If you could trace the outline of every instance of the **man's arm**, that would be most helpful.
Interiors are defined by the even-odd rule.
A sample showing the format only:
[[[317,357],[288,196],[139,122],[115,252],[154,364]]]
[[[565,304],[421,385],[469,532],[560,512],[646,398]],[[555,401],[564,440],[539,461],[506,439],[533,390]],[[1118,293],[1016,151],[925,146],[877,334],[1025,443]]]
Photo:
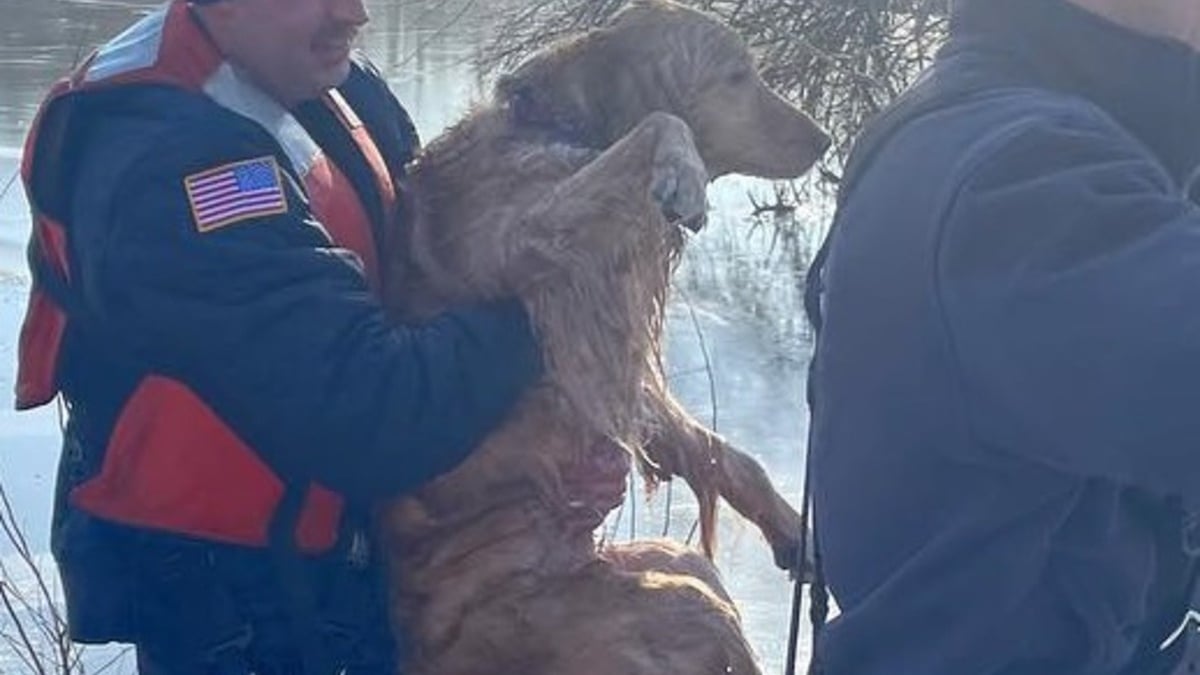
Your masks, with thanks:
[[[356,256],[330,245],[300,193],[284,179],[287,212],[246,219],[202,232],[185,189],[187,177],[232,162],[264,156],[262,138],[203,123],[200,128],[164,133],[118,181],[108,214],[78,213],[77,259],[85,303],[110,334],[123,342],[114,349],[141,357],[156,372],[177,379],[193,389],[272,464],[352,496],[373,497],[408,490],[456,466],[503,417],[540,370],[539,352],[523,309],[513,301],[450,312],[420,326],[392,327],[365,285]],[[103,151],[86,157],[81,181],[104,170]]]
[[[938,269],[939,294],[958,367],[971,430],[985,446],[1079,475],[1108,479],[1163,494],[1200,497],[1200,214],[1147,152],[1105,120],[1080,114],[1033,123],[987,159],[964,185],[946,221]]]

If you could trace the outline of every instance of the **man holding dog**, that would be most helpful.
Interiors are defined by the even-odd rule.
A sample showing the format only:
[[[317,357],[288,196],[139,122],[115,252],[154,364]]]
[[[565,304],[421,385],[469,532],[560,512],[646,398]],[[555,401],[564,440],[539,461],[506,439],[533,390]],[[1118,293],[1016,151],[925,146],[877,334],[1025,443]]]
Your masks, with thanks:
[[[865,132],[850,160],[820,282],[823,323],[813,367],[813,470],[818,541],[829,585],[842,611],[817,638],[817,668],[832,675],[1146,675],[1197,671],[1195,625],[1184,621],[1197,602],[1196,578],[1200,539],[1200,210],[1186,197],[1200,162],[1200,4],[1192,0],[957,0],[949,42],[928,74]]]
[[[36,215],[29,259],[36,278],[21,338],[18,407],[29,408],[63,397],[69,410],[55,511],[53,548],[63,576],[72,638],[85,642],[134,642],[142,675],[380,675],[397,672],[382,581],[366,535],[369,504],[410,490],[458,465],[540,373],[539,348],[520,303],[506,300],[453,311],[422,325],[395,327],[386,320],[377,295],[388,281],[389,234],[403,217],[398,183],[419,142],[406,114],[373,68],[351,57],[351,43],[368,18],[362,0],[172,0],[103,47],[47,98],[27,144],[23,174]],[[625,485],[582,485],[576,486],[588,525]]]

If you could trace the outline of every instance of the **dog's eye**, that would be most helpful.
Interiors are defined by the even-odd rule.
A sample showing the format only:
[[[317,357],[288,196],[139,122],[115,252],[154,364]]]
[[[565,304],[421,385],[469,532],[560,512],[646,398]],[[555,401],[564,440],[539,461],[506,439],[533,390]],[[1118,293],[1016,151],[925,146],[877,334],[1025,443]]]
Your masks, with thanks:
[[[744,84],[750,80],[751,76],[751,71],[742,69],[735,71],[727,76],[726,81],[728,85],[737,86]]]

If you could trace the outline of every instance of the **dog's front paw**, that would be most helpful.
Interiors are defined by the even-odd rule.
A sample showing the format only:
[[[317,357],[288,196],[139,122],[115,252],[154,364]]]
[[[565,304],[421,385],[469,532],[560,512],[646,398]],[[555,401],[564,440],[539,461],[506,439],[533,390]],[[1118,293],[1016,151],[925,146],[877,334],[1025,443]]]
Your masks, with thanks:
[[[651,177],[650,193],[669,222],[683,224],[696,232],[703,225],[707,209],[706,190],[709,179],[708,171],[695,145],[691,131],[685,122],[673,116],[663,115],[659,140],[654,153]]]

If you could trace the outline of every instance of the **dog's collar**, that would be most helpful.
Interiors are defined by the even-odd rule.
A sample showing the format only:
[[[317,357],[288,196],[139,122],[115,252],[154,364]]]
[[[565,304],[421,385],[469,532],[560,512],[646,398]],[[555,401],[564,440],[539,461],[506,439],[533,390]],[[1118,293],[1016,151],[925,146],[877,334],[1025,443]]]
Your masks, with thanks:
[[[603,144],[587,126],[570,115],[554,110],[538,101],[538,98],[529,87],[521,87],[510,93],[505,102],[515,126],[532,129],[549,135],[553,140],[567,145],[586,149],[603,150]]]

